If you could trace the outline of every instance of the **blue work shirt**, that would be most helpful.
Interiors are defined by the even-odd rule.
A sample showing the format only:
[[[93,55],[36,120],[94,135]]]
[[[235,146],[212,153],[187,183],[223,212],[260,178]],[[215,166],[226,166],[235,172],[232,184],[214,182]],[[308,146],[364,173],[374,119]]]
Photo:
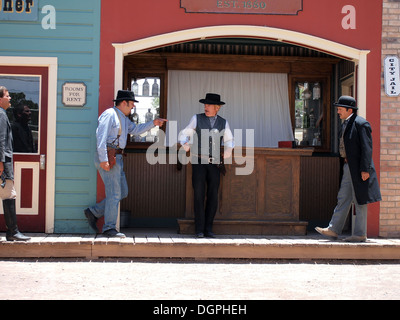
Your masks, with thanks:
[[[98,126],[96,131],[97,147],[97,151],[100,163],[108,161],[107,150],[107,146],[113,145],[114,147],[123,149],[126,147],[128,134],[139,135],[155,127],[152,121],[142,124],[137,125],[134,123],[117,108],[113,107],[106,110],[101,114],[98,120]],[[122,128],[120,137],[117,139],[121,123]]]

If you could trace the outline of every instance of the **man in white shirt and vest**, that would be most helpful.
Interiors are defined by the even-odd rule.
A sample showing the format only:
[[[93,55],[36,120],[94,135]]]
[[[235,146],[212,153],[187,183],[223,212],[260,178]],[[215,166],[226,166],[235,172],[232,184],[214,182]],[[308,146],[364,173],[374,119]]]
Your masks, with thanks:
[[[198,101],[204,104],[204,113],[194,115],[186,128],[181,132],[179,140],[185,150],[187,151],[191,150],[192,172],[192,183],[194,190],[195,233],[197,237],[215,237],[212,230],[214,218],[218,207],[218,193],[220,182],[220,174],[224,171],[223,158],[230,158],[234,144],[234,139],[227,120],[217,115],[218,111],[225,102],[221,101],[220,95],[213,93],[207,93],[206,98]],[[224,151],[222,157],[220,155],[220,149],[223,141]]]

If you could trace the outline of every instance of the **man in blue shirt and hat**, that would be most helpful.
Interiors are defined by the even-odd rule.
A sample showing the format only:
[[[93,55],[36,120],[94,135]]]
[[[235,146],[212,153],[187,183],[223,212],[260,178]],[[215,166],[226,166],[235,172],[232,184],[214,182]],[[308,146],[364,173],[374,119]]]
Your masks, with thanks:
[[[125,174],[123,170],[123,161],[122,157],[127,143],[128,134],[139,135],[150,130],[156,126],[162,126],[166,120],[158,118],[152,121],[142,124],[135,124],[129,118],[135,102],[138,102],[135,97],[133,92],[128,90],[119,90],[115,102],[115,106],[104,111],[100,116],[98,120],[98,127],[96,132],[97,144],[97,150],[95,156],[95,164],[105,185],[106,198],[92,207],[85,209],[84,212],[91,228],[98,232],[97,225],[98,218],[104,216],[103,234],[110,237],[126,237],[123,233],[117,231],[116,222],[117,224],[119,201],[128,196],[128,188]]]

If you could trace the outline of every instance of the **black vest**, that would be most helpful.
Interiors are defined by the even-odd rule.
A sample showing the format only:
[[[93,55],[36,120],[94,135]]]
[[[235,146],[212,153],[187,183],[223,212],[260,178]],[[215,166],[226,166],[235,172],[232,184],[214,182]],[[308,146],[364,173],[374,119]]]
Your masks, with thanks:
[[[222,141],[226,124],[226,120],[218,115],[213,127],[211,127],[210,119],[203,113],[201,114],[197,114],[197,119],[196,134],[194,144],[198,146],[198,150],[197,154],[202,155],[209,156],[219,154]],[[208,135],[201,134],[201,130],[208,130]],[[201,148],[202,144],[202,138],[207,140],[203,142],[204,146],[209,146],[207,147]],[[197,143],[195,142],[197,138]]]

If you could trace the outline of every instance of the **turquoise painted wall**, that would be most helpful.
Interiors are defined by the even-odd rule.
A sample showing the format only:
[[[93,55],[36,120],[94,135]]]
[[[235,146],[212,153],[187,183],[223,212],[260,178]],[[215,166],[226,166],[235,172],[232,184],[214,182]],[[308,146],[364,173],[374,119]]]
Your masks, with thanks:
[[[101,0],[34,0],[38,8],[38,21],[0,21],[0,56],[58,57],[58,61],[56,139],[55,206],[55,233],[87,233],[91,231],[83,214],[83,209],[96,202],[96,187],[97,173],[93,163],[93,157],[95,150],[95,131],[97,126],[99,85],[99,68]],[[84,82],[87,87],[87,104],[83,107],[65,107],[62,103],[61,91],[64,82]],[[42,13],[42,8],[47,5],[54,6],[56,22],[55,29],[44,29],[41,24],[49,12]]]

